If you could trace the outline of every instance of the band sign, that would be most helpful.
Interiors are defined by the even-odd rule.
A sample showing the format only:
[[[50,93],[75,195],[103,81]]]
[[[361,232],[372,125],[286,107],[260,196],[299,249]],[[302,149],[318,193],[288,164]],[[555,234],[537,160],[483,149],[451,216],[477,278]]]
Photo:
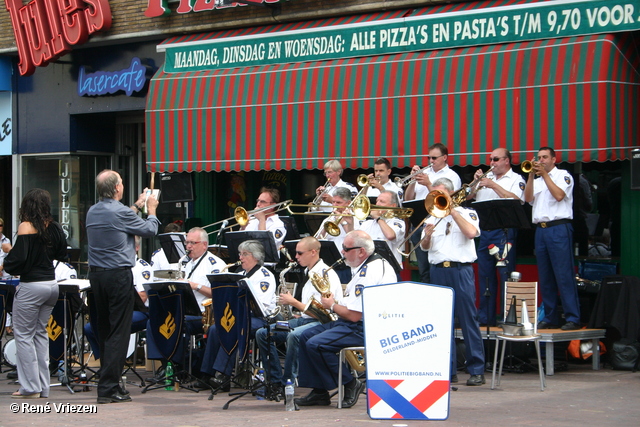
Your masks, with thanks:
[[[110,29],[112,20],[110,8],[108,0],[33,0],[24,6],[21,0],[5,0],[6,8],[10,14],[19,56],[18,68],[21,75],[26,76],[33,74],[36,67],[43,67],[69,52],[72,46],[84,44],[90,35],[98,31]]]
[[[161,46],[157,50],[166,50],[165,72],[185,72],[282,63],[301,62],[398,53],[414,51],[461,47],[625,31],[640,30],[640,0],[562,0],[497,7],[379,21],[328,27],[272,33]]]

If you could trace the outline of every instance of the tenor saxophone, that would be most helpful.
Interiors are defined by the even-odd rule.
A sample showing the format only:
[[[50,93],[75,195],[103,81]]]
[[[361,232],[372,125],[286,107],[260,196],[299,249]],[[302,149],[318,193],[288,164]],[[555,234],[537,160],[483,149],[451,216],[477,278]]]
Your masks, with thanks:
[[[279,285],[276,290],[276,294],[279,296],[282,293],[289,293],[285,276],[291,269],[298,265],[298,263],[292,259],[285,246],[281,246],[279,249],[282,254],[288,259],[287,266],[280,272],[279,277]],[[285,320],[293,319],[293,314],[290,305],[281,304],[278,299],[278,306],[280,306],[281,312]]]

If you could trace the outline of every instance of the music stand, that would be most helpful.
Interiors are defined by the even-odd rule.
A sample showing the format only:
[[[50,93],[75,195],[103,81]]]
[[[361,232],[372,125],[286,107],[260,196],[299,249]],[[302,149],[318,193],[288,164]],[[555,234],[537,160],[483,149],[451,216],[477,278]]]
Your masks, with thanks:
[[[248,283],[245,276],[242,279],[238,281],[238,286],[240,290],[246,290],[246,295],[247,305],[250,311],[251,316],[259,318],[263,320],[265,324],[264,327],[268,328],[271,323],[275,322],[276,316],[280,310],[276,310],[272,313],[267,312],[256,296],[253,293],[253,289]],[[226,410],[232,402],[250,393],[253,394],[263,386],[265,390],[265,397],[266,399],[279,401],[279,396],[276,394],[273,398],[267,393],[271,393],[271,386],[263,379],[258,379],[250,388],[242,392],[228,394],[231,396],[236,395],[225,404],[222,409]],[[267,332],[267,342],[270,347],[270,338]],[[269,361],[269,353],[267,359]]]
[[[277,263],[279,260],[279,253],[276,247],[273,235],[270,231],[262,230],[258,230],[254,231],[245,231],[229,232],[225,234],[227,245],[230,264],[239,260],[238,246],[243,242],[249,240],[256,240],[263,244],[265,252],[265,263]]]
[[[169,263],[172,264],[178,263],[186,254],[186,238],[184,233],[173,232],[175,233],[167,233],[159,234],[158,237],[162,248]]]
[[[411,224],[414,228],[420,225],[420,224],[428,215],[425,205],[424,200],[420,199],[415,199],[417,200],[405,201],[403,203],[403,208],[409,208],[413,209],[413,213],[409,219]]]
[[[172,294],[181,295],[182,312],[181,321],[184,326],[185,316],[196,316],[201,317],[202,313],[199,305],[188,282],[184,281],[157,281],[142,284],[152,302],[152,297],[160,299],[164,297],[171,298]],[[179,388],[183,388],[191,391],[198,392],[198,390],[183,384],[191,382],[195,379],[191,374],[191,352],[189,352],[188,371],[184,368],[170,376],[165,376],[159,380],[154,386],[148,385],[142,391],[143,394],[147,391],[165,387],[165,382],[169,382],[172,384],[177,384]],[[180,350],[184,351],[184,341],[174,343],[169,357],[160,350],[161,354],[171,362],[175,354]],[[181,334],[177,339],[185,339],[183,328],[180,328]],[[183,359],[179,359],[180,365],[185,365]],[[153,327],[152,316],[150,315],[150,323]],[[155,334],[153,340],[157,340]],[[152,330],[147,332],[153,334]],[[170,337],[165,337],[168,341]],[[160,346],[158,342],[159,350]]]
[[[471,205],[476,211],[478,215],[480,223],[480,230],[492,230],[503,229],[506,240],[509,228],[524,229],[530,228],[530,224],[527,218],[520,200],[514,199],[493,199],[482,201],[474,201]],[[487,307],[489,306],[491,297],[488,282],[487,282],[483,296],[487,299]],[[487,318],[487,336],[489,336],[490,327],[490,323]],[[504,287],[504,283],[499,285]]]
[[[315,234],[320,227],[325,218],[327,218],[327,215],[323,215],[311,212],[304,215],[304,219],[307,230],[311,235]]]
[[[340,252],[333,241],[325,240],[318,240],[321,244],[320,257],[327,265],[331,265],[339,259],[342,258]],[[295,253],[297,245],[300,241],[300,239],[296,240],[290,240],[283,242],[289,253]]]
[[[401,268],[397,260],[391,250],[389,246],[387,241],[381,240],[373,240],[375,247],[375,252],[377,253],[390,263],[394,269],[394,270],[398,276],[400,274]]]

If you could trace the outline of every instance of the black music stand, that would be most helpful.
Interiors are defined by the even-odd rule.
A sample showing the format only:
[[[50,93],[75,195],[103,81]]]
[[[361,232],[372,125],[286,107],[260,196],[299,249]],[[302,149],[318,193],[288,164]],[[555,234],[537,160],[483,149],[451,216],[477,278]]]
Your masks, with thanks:
[[[269,328],[271,323],[274,323],[279,310],[276,310],[272,313],[268,313],[253,294],[253,290],[246,281],[246,277],[238,282],[239,289],[246,291],[246,295],[247,305],[252,316],[262,319],[265,323],[264,327]],[[223,405],[224,410],[228,409],[230,403],[250,393],[254,396],[259,389],[264,387],[265,393],[265,399],[279,401],[281,396],[277,394],[276,389],[263,379],[259,379],[252,384],[250,388],[242,392],[234,393],[229,393],[229,396],[235,396]],[[267,343],[270,347],[270,334],[267,332]],[[270,369],[268,365],[265,369]],[[268,355],[268,361],[270,356]],[[250,320],[249,327],[250,329]]]
[[[172,264],[178,263],[186,254],[186,238],[184,233],[173,232],[175,233],[167,233],[159,234],[158,237],[162,248],[169,263]]]
[[[225,239],[227,243],[229,262],[233,263],[239,260],[238,246],[243,242],[249,240],[256,240],[262,243],[265,251],[265,263],[277,263],[279,260],[279,253],[276,247],[273,235],[270,231],[257,231],[245,231],[229,232],[225,234]]]
[[[304,215],[304,219],[307,230],[311,235],[314,235],[320,227],[325,218],[327,218],[327,215],[318,214],[313,212],[311,212]]]
[[[413,213],[410,218],[410,223],[414,228],[420,225],[421,222],[429,215],[426,209],[425,205],[424,200],[420,199],[408,201],[403,201],[403,208],[409,208],[413,209]]]
[[[483,201],[476,201],[471,204],[472,208],[476,210],[479,218],[480,226],[481,230],[491,230],[504,229],[505,242],[509,228],[526,229],[530,228],[530,223],[527,218],[520,200],[514,199],[492,199]],[[488,307],[492,296],[490,292],[488,282],[485,285],[485,291],[482,296],[486,298]],[[490,322],[487,320],[487,337],[489,336],[490,326]],[[504,283],[499,285],[504,287]]]
[[[401,268],[398,262],[390,248],[387,241],[383,240],[373,240],[375,247],[375,252],[377,253],[386,260],[390,263],[397,275],[400,275]]]
[[[198,303],[188,282],[184,281],[160,281],[142,284],[150,299],[150,304],[156,301],[151,298],[157,298],[160,303],[160,298],[180,294],[182,307],[182,321],[181,335],[178,339],[185,340],[184,328],[185,316],[203,316]],[[174,384],[178,384],[179,388],[183,388],[195,392],[199,392],[199,390],[184,384],[191,383],[197,379],[190,373],[191,361],[191,353],[189,353],[189,358],[188,362],[189,370],[183,368],[169,376],[165,374],[154,386],[148,385],[141,391],[144,393],[149,390],[164,388],[167,382]],[[189,346],[183,342],[183,344],[177,343],[174,351],[180,350],[184,353]],[[173,352],[169,357],[165,356],[170,362],[173,357]],[[184,357],[181,361],[181,366],[185,366]],[[147,333],[153,333],[151,330]],[[180,349],[180,345],[184,346]]]

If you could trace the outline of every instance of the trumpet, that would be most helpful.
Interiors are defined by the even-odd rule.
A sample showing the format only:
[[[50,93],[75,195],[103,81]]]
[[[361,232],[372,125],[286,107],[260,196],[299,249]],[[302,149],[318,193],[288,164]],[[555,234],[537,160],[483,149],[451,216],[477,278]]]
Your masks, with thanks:
[[[521,169],[523,173],[530,173],[538,163],[533,160],[526,160],[521,163]]]
[[[410,185],[414,183],[415,182],[415,178],[420,174],[425,173],[430,169],[432,169],[432,165],[429,165],[403,178],[397,177],[393,181],[400,187],[402,187]]]
[[[477,186],[481,180],[487,176],[494,168],[492,165],[488,170],[468,184],[463,184],[461,188],[450,195],[451,198],[455,206],[459,206],[466,201],[467,197],[471,192],[473,188]]]
[[[323,200],[323,196],[329,192],[330,188],[328,187],[330,184],[330,180],[326,180],[328,181],[324,184],[324,188],[323,191],[314,198],[311,204],[312,205],[309,209],[310,212],[316,211],[318,210],[318,206],[316,205],[320,205]]]

